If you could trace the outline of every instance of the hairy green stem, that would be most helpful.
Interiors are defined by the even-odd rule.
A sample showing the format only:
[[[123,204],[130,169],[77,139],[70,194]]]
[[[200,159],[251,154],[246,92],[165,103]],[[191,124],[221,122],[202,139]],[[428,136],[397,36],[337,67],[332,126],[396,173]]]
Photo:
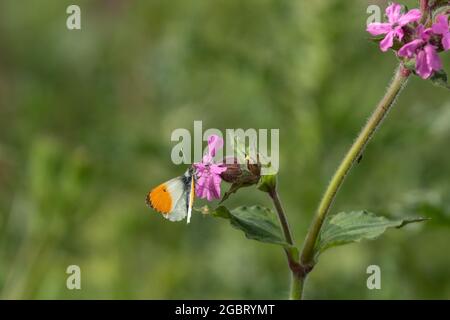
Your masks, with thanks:
[[[299,275],[292,272],[291,277],[290,297],[291,300],[298,300],[302,299],[303,287],[305,278]]]
[[[273,189],[269,191],[269,194],[272,199],[273,202],[275,207],[282,227],[285,239],[288,244],[292,245],[294,244],[292,234],[290,230],[290,227],[287,218],[280,201],[276,188],[273,188]]]
[[[383,120],[394,103],[396,98],[406,83],[409,76],[410,72],[400,65],[397,70],[393,79],[384,96],[377,106],[373,113],[340,164],[330,182],[322,198],[305,240],[300,260],[303,268],[310,271],[314,265],[314,249],[320,230],[339,189],[343,182],[347,174],[355,162],[359,158],[370,139]],[[304,275],[306,278],[307,272]]]
[[[301,295],[303,284],[303,278],[299,261],[298,249],[293,248],[294,243],[293,238],[288,221],[280,200],[275,186],[269,190],[268,193],[272,200],[280,221],[285,239],[288,244],[292,247],[290,248],[284,248],[291,273],[290,293],[289,298],[293,300],[301,299]]]

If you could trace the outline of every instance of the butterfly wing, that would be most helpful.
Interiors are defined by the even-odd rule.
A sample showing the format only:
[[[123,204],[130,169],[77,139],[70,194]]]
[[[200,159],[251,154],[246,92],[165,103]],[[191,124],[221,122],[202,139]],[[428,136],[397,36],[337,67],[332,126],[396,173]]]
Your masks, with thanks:
[[[183,219],[187,216],[187,223],[191,222],[190,221],[195,192],[195,180],[193,174],[193,168],[187,170],[184,175],[170,180],[158,186],[149,192],[146,199],[147,204],[154,209],[162,214],[167,219],[171,221],[179,221]]]
[[[171,221],[178,221],[184,219],[187,214],[187,201],[186,190],[183,176],[181,176],[170,180],[161,184],[150,191],[147,196],[146,199],[147,204],[155,210]]]

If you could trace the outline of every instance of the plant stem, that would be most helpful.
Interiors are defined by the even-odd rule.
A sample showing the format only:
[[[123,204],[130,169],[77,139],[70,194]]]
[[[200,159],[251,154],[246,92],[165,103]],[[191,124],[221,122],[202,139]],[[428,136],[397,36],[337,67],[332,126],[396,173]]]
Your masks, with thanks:
[[[306,237],[301,255],[301,265],[312,269],[314,263],[314,247],[325,217],[326,217],[339,189],[352,166],[362,153],[365,147],[393,105],[396,98],[406,83],[409,76],[410,72],[400,65],[397,70],[393,79],[384,96],[377,106],[373,113],[340,164],[330,182],[321,200],[317,211]]]
[[[292,245],[294,244],[292,234],[290,230],[290,228],[286,215],[284,211],[277,193],[276,188],[273,188],[273,189],[269,191],[269,194],[272,199],[278,215],[283,231],[285,239],[288,244]]]
[[[429,7],[429,0],[419,0],[419,6],[420,10],[422,13],[422,19],[421,21],[422,23],[425,22]]]
[[[296,274],[292,271],[291,278],[290,298],[292,300],[301,300],[302,298],[304,280],[305,278]]]
[[[289,298],[292,300],[296,300],[301,299],[301,296],[303,284],[303,274],[302,269],[299,262],[299,257],[298,250],[293,247],[294,243],[292,235],[287,218],[278,195],[275,185],[268,191],[268,193],[273,202],[278,215],[286,242],[292,247],[290,248],[286,247],[284,248],[291,273],[290,293]]]
[[[420,10],[422,14],[422,16],[420,21],[423,25],[424,24],[427,22],[430,12],[429,0],[420,0],[419,3]]]

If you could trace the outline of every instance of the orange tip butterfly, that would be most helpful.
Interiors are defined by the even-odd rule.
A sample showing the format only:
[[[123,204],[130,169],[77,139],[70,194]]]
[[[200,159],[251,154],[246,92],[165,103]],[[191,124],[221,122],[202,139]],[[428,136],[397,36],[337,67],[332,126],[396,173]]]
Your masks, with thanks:
[[[178,221],[183,220],[187,215],[187,223],[190,223],[191,216],[195,192],[195,185],[194,168],[191,167],[181,176],[172,179],[159,185],[153,189],[147,194],[146,199],[147,205],[163,215],[167,219],[171,221]]]

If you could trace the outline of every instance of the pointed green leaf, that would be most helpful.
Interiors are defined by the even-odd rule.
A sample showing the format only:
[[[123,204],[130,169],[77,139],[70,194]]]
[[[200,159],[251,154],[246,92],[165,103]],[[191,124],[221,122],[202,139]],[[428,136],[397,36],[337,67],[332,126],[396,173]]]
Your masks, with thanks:
[[[351,212],[343,212],[329,217],[323,224],[315,249],[315,257],[317,258],[322,252],[331,247],[342,245],[354,242],[358,242],[363,239],[367,239],[371,240],[376,238],[386,231],[387,228],[400,228],[410,223],[428,220],[425,218],[412,218],[392,220],[382,216],[376,216],[375,214],[364,211],[355,211]]]
[[[249,206],[251,207],[244,206],[236,208],[230,211],[225,206],[220,206],[212,212],[212,215],[218,217],[228,219],[233,227],[243,231],[247,238],[263,242],[281,245],[283,246],[290,247],[284,239],[281,227],[274,212],[267,208],[259,206]]]

